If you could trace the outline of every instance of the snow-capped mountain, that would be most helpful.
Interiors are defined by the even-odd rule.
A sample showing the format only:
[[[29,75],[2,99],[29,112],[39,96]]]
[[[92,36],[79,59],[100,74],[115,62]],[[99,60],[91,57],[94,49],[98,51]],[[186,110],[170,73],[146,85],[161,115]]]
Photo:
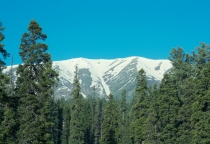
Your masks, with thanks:
[[[166,60],[154,60],[141,57],[129,57],[127,58],[121,58],[109,60],[103,59],[95,59],[97,60],[82,58],[78,58],[60,61],[54,61],[53,64],[54,69],[59,73],[59,80],[58,87],[55,88],[55,97],[58,98],[63,97],[67,98],[70,97],[70,93],[72,89],[72,86],[74,75],[75,68],[76,64],[79,70],[78,74],[80,78],[82,93],[85,96],[93,94],[95,88],[95,94],[98,96],[103,97],[111,93],[115,95],[120,95],[123,89],[127,90],[128,95],[132,95],[134,91],[136,82],[135,81],[138,72],[142,67],[146,72],[147,78],[149,86],[155,83],[159,83],[162,78],[164,73],[172,67],[170,61]],[[12,72],[15,72],[16,67],[15,65]],[[6,70],[9,71],[10,67]]]

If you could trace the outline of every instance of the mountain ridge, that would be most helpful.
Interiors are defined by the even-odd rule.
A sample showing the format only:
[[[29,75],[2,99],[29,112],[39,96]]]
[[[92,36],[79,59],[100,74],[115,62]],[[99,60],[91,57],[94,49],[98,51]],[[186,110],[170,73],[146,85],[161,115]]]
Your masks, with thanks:
[[[142,67],[146,71],[147,78],[149,85],[160,82],[165,72],[169,70],[172,66],[169,60],[159,59],[161,60],[155,60],[142,57],[134,56],[125,58],[107,59],[95,59],[81,58],[83,57],[70,59],[59,61],[53,61],[53,67],[59,74],[59,78],[58,87],[55,88],[55,96],[57,99],[61,97],[70,98],[70,93],[72,89],[72,85],[74,76],[75,66],[77,65],[79,71],[78,72],[80,79],[82,94],[85,96],[95,93],[100,97],[104,97],[110,94],[110,93],[119,95],[121,90],[126,89],[129,96],[132,96],[135,88],[135,79],[138,72]],[[13,73],[15,73],[17,65],[13,67]],[[6,70],[8,72],[11,66],[8,66]]]

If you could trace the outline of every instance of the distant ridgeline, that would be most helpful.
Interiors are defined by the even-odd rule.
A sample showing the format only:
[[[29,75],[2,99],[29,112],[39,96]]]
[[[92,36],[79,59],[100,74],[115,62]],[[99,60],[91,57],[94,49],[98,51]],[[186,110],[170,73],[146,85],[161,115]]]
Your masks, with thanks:
[[[91,59],[79,58],[53,62],[53,67],[59,74],[59,79],[58,86],[54,89],[55,93],[54,95],[56,99],[63,97],[68,99],[72,90],[72,86],[74,74],[75,66],[78,65],[78,75],[80,79],[81,85],[81,91],[84,96],[92,95],[94,94],[99,97],[105,97],[112,93],[115,97],[119,97],[122,91],[126,90],[129,97],[128,98],[133,96],[135,88],[136,82],[136,77],[140,69],[143,68],[147,74],[147,78],[148,86],[152,86],[159,83],[163,77],[164,73],[168,71],[172,66],[169,60],[154,60],[141,57],[130,57],[126,58],[121,58],[109,60],[103,59],[94,59],[96,60]],[[17,66],[13,66],[14,81],[16,79],[15,72]],[[11,67],[9,65],[6,70],[8,74]]]

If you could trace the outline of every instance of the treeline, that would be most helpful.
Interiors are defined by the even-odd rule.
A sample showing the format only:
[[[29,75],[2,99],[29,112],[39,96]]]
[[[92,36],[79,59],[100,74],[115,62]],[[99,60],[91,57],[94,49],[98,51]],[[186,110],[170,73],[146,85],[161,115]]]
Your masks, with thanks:
[[[29,25],[28,32],[22,35],[19,53],[23,63],[18,66],[17,71],[17,80],[13,83],[12,72],[4,75],[5,64],[3,60],[0,61],[0,144],[98,144],[200,144],[210,144],[210,56],[209,45],[203,43],[191,54],[186,54],[182,48],[172,49],[169,58],[173,66],[171,70],[165,74],[160,84],[152,87],[147,87],[146,74],[143,69],[139,70],[136,80],[135,94],[132,101],[127,101],[126,90],[122,90],[122,95],[120,99],[116,99],[111,93],[107,99],[98,97],[95,92],[91,95],[84,98],[81,93],[81,89],[78,74],[78,67],[75,68],[75,74],[73,84],[73,91],[69,94],[71,98],[67,99],[54,100],[54,93],[53,88],[57,85],[58,79],[58,73],[53,70],[51,56],[47,52],[48,46],[42,42],[48,37],[42,33],[42,29],[36,21],[32,20]],[[0,52],[5,59],[9,56],[2,43],[4,39],[3,32],[4,28],[0,22]]]

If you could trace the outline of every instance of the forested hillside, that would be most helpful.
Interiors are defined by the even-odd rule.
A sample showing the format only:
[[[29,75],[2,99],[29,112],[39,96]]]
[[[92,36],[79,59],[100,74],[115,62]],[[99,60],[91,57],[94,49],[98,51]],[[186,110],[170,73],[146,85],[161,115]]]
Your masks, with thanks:
[[[93,87],[93,93],[84,98],[81,92],[80,78],[78,75],[78,67],[75,65],[75,70],[73,84],[73,89],[70,94],[70,99],[63,99],[55,100],[54,90],[58,83],[58,73],[53,69],[52,64],[51,56],[48,52],[48,45],[43,42],[47,39],[47,35],[42,33],[42,27],[33,19],[28,26],[28,31],[22,35],[20,43],[19,52],[22,62],[17,69],[17,80],[13,82],[12,68],[10,73],[4,74],[5,65],[4,60],[11,55],[7,52],[3,41],[5,37],[3,33],[5,29],[0,22],[0,51],[3,59],[0,60],[0,144],[210,144],[210,46],[204,43],[189,55],[180,47],[172,49],[169,55],[169,59],[173,67],[164,76],[159,85],[148,87],[145,70],[139,69],[136,79],[135,94],[130,102],[127,98],[126,90],[122,90],[121,98],[116,98],[113,94],[109,94],[107,99],[98,97]]]

